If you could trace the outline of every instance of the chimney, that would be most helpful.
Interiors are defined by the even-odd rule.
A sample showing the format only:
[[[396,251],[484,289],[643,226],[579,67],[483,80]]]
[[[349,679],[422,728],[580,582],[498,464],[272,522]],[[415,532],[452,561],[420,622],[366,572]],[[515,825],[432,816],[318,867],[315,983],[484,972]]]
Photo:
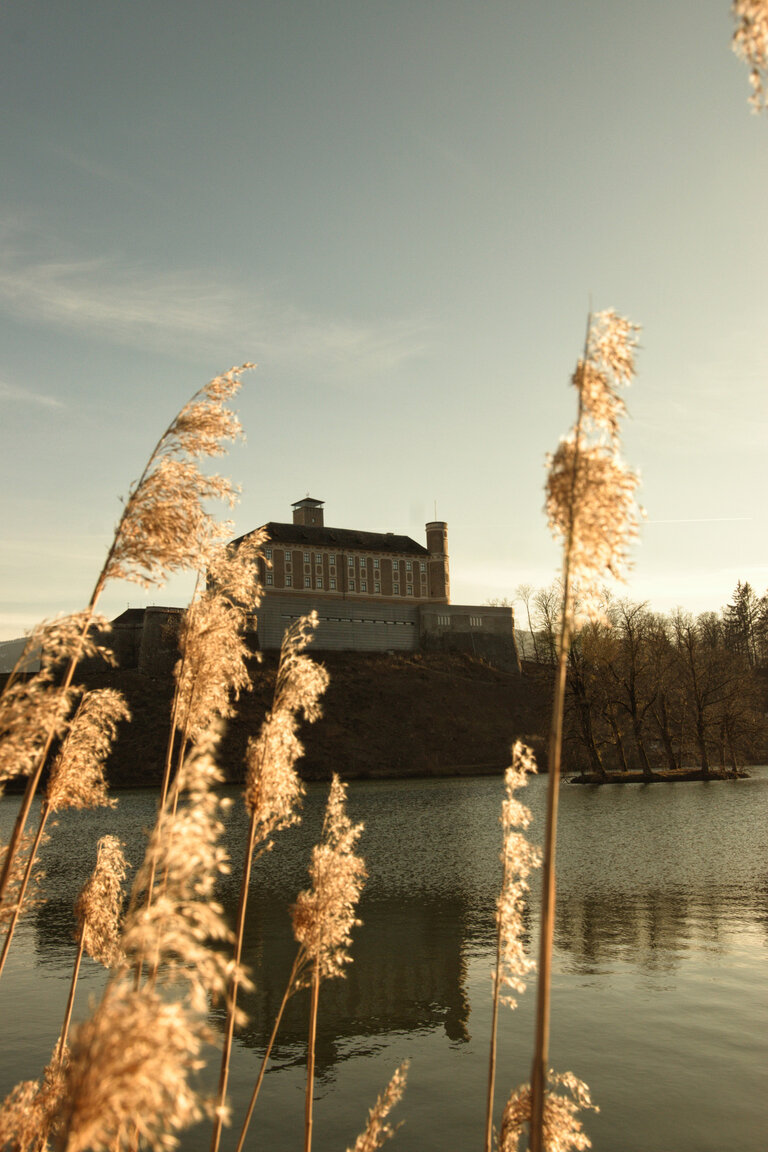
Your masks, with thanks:
[[[293,525],[324,527],[323,501],[314,499],[308,496],[292,504],[293,512]]]

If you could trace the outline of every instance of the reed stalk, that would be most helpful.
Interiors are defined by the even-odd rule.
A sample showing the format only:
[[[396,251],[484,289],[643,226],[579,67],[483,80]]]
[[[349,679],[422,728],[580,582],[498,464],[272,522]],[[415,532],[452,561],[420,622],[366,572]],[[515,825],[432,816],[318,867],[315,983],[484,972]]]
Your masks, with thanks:
[[[500,918],[497,918],[496,948],[493,984],[491,1028],[486,1114],[485,1152],[492,1152],[493,1130],[493,1119],[497,1047],[498,1013],[501,977],[501,937],[502,931]],[[505,885],[508,865],[505,856],[502,874],[502,888]]]
[[[535,1042],[531,1076],[531,1129],[530,1152],[542,1152],[544,1103],[546,1089],[551,1007],[551,983],[556,897],[556,846],[562,750],[562,739],[568,651],[570,640],[570,620],[572,608],[571,564],[577,508],[575,498],[579,472],[581,435],[584,411],[583,400],[583,387],[577,387],[578,406],[574,440],[575,448],[567,512],[567,529],[563,553],[562,602],[557,664],[548,745],[548,770],[545,836],[542,870],[542,897],[535,1024]],[[591,311],[588,315],[580,373],[582,386],[588,358],[592,318]]]
[[[72,1014],[77,983],[85,947],[85,923],[83,923],[78,934],[78,948],[73,968],[73,972],[58,1049],[58,1067],[62,1068],[67,1040]]]
[[[294,962],[286,987],[262,1060],[258,1076],[251,1097],[235,1152],[242,1152],[247,1133],[255,1106],[263,1081],[285,1008],[290,997],[296,990],[296,981],[300,965],[301,951]]]
[[[530,1152],[544,1152],[544,1126],[551,1005],[551,985],[556,896],[556,844],[567,662],[574,621],[574,606],[577,588],[588,610],[593,610],[602,581],[609,575],[621,579],[628,562],[628,543],[636,537],[637,511],[633,498],[638,479],[619,459],[620,436],[619,421],[626,410],[617,390],[632,381],[637,327],[610,311],[588,316],[582,357],[571,380],[579,396],[576,423],[551,459],[547,485],[547,507],[551,530],[563,541],[562,609],[548,751],[548,775],[534,1047],[530,1093]]]
[[[250,882],[257,844],[261,846],[258,855],[269,848],[271,834],[296,822],[299,818],[296,811],[303,789],[295,770],[295,764],[304,751],[296,736],[300,713],[306,720],[315,721],[321,714],[319,699],[328,684],[327,672],[301,653],[313,637],[318,617],[314,614],[296,621],[287,631],[282,644],[271,711],[265,719],[258,738],[249,742],[246,757],[246,784],[244,797],[249,816],[248,836],[240,889],[234,951],[234,964],[227,997],[227,1016],[210,1152],[217,1152],[220,1143],[237,1007],[238,983]]]
[[[227,999],[227,1016],[217,1094],[217,1106],[215,1111],[211,1141],[211,1152],[217,1152],[221,1137],[235,1021],[239,979],[238,974],[241,960],[250,880],[254,856],[256,829],[256,813],[251,813],[238,907],[234,953],[235,966],[229,985]]]
[[[320,981],[319,957],[314,962],[312,975],[307,1065],[307,1079],[305,1101],[305,1129],[304,1152],[311,1152],[313,1128],[313,1111],[315,1056]]]

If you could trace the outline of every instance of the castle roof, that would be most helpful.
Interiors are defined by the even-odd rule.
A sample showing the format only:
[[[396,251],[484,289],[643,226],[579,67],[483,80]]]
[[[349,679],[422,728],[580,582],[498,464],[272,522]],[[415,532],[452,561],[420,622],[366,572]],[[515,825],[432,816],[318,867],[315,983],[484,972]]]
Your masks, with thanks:
[[[299,525],[289,523],[269,522],[260,529],[267,533],[270,542],[276,544],[292,544],[300,546],[335,548],[340,551],[351,550],[361,550],[380,553],[409,554],[426,557],[430,554],[427,549],[408,536],[319,526]],[[238,545],[250,532],[232,542]]]

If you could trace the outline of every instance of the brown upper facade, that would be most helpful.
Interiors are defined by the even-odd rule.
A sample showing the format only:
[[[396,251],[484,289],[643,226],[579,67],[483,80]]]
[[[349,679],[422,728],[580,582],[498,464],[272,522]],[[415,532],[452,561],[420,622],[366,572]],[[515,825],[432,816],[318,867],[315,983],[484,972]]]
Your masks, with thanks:
[[[324,523],[323,502],[307,496],[293,504],[293,523],[269,522],[261,528],[268,536],[258,574],[266,593],[276,591],[321,597],[325,600],[336,598],[366,600],[378,599],[449,603],[450,591],[446,523],[435,521],[426,524],[426,547],[405,535],[326,527]],[[235,546],[246,537],[233,541]]]

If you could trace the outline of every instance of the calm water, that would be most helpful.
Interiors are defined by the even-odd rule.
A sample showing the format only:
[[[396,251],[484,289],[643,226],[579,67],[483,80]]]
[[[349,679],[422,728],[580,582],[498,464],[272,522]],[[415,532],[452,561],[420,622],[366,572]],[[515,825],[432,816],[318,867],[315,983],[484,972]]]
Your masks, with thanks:
[[[765,1152],[768,1129],[768,769],[756,769],[751,780],[721,783],[562,789],[559,850],[560,880],[553,1000],[552,1065],[586,1079],[602,1112],[585,1119],[597,1152],[722,1152],[723,1147]],[[395,1117],[405,1121],[393,1147],[403,1150],[472,1149],[482,1147],[494,903],[497,891],[500,779],[361,783],[350,786],[350,811],[367,824],[362,846],[370,872],[348,978],[322,986],[315,1138],[317,1152],[345,1149],[363,1126],[367,1109],[404,1057],[412,1060],[408,1089]],[[22,922],[0,989],[0,1094],[21,1078],[38,1076],[60,1027],[73,957],[71,907],[94,859],[96,837],[117,830],[137,863],[156,799],[150,791],[122,795],[117,810],[63,817],[44,852],[49,900]],[[306,881],[307,855],[318,830],[326,789],[311,788],[303,826],[282,834],[273,853],[258,864],[245,951],[258,988],[244,1001],[251,1022],[238,1037],[231,1080],[236,1116],[243,1110],[294,953],[286,908]],[[301,1147],[307,1002],[304,995],[294,998],[254,1118],[252,1145],[277,1152]],[[530,1074],[533,994],[531,987],[516,1012],[502,1012],[498,1078],[499,1096]],[[80,1014],[104,977],[88,960],[79,992]],[[245,825],[239,806],[229,821],[234,862],[242,852]],[[542,812],[545,780],[533,780],[526,796],[537,817]],[[18,801],[0,803],[0,827],[7,833]],[[206,1130],[186,1135],[184,1149],[208,1148]],[[236,895],[233,882],[224,891],[225,904],[233,911]]]

